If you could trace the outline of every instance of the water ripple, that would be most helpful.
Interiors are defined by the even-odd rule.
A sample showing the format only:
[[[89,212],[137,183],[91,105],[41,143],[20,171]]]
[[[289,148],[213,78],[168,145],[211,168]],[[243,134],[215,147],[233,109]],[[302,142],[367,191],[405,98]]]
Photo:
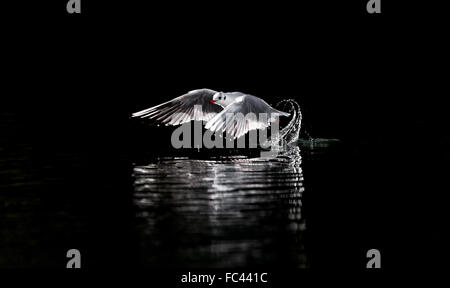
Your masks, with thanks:
[[[287,265],[301,267],[306,266],[306,257],[304,251],[302,238],[306,225],[302,217],[302,194],[304,190],[300,151],[298,147],[291,147],[290,151],[280,154],[277,158],[269,159],[237,157],[209,160],[200,160],[185,158],[160,158],[155,161],[142,166],[135,166],[133,171],[134,183],[134,201],[138,218],[142,220],[139,228],[142,246],[153,257],[145,257],[144,261],[151,265],[181,266],[198,267],[241,267],[255,265]],[[170,250],[170,254],[161,252]]]

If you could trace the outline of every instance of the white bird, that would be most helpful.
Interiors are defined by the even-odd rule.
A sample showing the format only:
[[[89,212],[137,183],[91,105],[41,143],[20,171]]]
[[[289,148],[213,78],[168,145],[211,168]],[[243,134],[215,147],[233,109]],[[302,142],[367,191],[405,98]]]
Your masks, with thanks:
[[[161,104],[132,114],[132,117],[147,118],[152,119],[159,123],[167,125],[179,125],[194,120],[207,122],[205,128],[215,132],[226,132],[237,139],[251,130],[267,128],[271,122],[276,121],[278,116],[289,116],[291,114],[274,109],[265,101],[255,96],[238,92],[219,92],[209,89],[197,89],[189,92],[183,95]],[[252,112],[256,117],[240,117],[241,115],[245,116]],[[259,117],[263,112],[267,117]]]

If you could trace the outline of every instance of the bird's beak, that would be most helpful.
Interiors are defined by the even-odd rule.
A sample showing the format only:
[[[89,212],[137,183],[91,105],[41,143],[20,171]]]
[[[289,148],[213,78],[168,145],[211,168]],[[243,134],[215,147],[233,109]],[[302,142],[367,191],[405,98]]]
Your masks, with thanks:
[[[216,102],[216,100],[210,100],[210,103],[212,103]]]

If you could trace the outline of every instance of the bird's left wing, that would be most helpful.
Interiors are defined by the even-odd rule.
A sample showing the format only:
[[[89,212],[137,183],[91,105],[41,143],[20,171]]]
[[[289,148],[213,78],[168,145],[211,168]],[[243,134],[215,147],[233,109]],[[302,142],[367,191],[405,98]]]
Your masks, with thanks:
[[[132,117],[146,118],[154,120],[155,122],[167,125],[178,125],[194,120],[203,121],[209,121],[218,113],[223,109],[220,106],[209,102],[217,91],[206,89],[197,89],[189,92],[172,100],[150,108],[132,114]]]

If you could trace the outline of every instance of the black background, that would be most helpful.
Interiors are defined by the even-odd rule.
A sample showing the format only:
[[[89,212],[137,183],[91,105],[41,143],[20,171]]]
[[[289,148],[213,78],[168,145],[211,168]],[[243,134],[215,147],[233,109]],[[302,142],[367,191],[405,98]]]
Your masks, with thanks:
[[[235,1],[147,4],[130,1],[82,1],[82,15],[67,15],[64,1],[54,2],[15,3],[3,9],[2,25],[6,36],[3,41],[2,109],[15,115],[19,124],[5,133],[12,143],[23,140],[33,146],[33,166],[48,162],[52,168],[41,173],[56,174],[67,182],[67,191],[42,191],[44,197],[69,197],[89,215],[90,233],[75,239],[49,239],[49,259],[55,259],[61,249],[74,244],[88,250],[89,268],[133,268],[133,251],[127,235],[103,236],[105,231],[126,230],[132,213],[120,210],[122,201],[130,201],[121,188],[127,186],[127,179],[120,178],[134,149],[150,136],[141,136],[142,128],[130,123],[129,117],[132,112],[154,105],[190,90],[204,87],[225,91],[241,91],[259,96],[273,103],[287,97],[296,99],[302,107],[305,129],[313,137],[342,139],[347,153],[336,157],[333,165],[310,170],[316,189],[325,192],[309,193],[306,202],[322,204],[306,209],[310,219],[313,267],[324,269],[361,268],[367,248],[380,248],[384,269],[435,269],[444,265],[445,253],[443,234],[446,228],[444,197],[449,185],[443,182],[447,171],[448,129],[445,120],[444,89],[446,77],[445,15],[434,5],[382,1],[382,15],[368,15],[365,9],[366,1],[311,1],[303,3],[250,1],[245,3]],[[332,169],[343,169],[353,179],[339,195],[331,193],[331,183],[322,181],[320,174],[333,175]],[[104,177],[115,180],[105,187],[97,182]],[[106,199],[110,201],[101,212],[95,208]],[[333,217],[339,217],[345,225],[337,225]],[[167,143],[161,142],[153,148],[162,149]],[[329,182],[339,183],[345,181],[337,177]],[[69,153],[71,157],[58,157],[59,153]],[[109,167],[105,173],[98,167]]]

